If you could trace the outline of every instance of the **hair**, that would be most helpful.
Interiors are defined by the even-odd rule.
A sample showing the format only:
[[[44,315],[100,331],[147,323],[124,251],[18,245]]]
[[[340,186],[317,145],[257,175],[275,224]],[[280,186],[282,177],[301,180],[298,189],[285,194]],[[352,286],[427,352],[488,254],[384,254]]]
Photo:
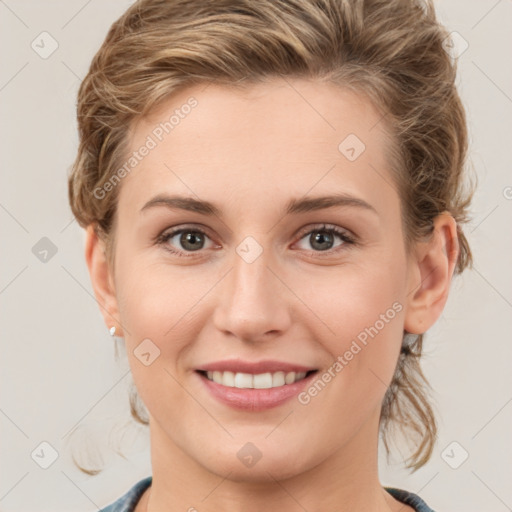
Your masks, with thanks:
[[[459,250],[455,274],[472,264],[470,247],[461,227],[468,219],[468,209],[473,191],[464,182],[467,146],[467,132],[465,112],[456,88],[456,61],[444,50],[444,42],[450,35],[437,20],[432,0],[217,0],[213,2],[198,0],[138,0],[111,27],[79,89],[77,111],[80,141],[77,155],[68,179],[70,206],[81,227],[92,225],[105,244],[109,262],[113,265],[118,185],[100,199],[93,192],[107,183],[127,159],[127,140],[132,123],[152,112],[162,102],[177,92],[197,84],[215,83],[233,87],[243,87],[274,78],[301,78],[334,83],[363,95],[382,113],[382,124],[390,138],[389,163],[401,201],[406,246],[432,235],[434,218],[446,211],[457,221]],[[429,461],[437,436],[436,420],[428,395],[430,387],[420,367],[423,334],[408,339],[405,332],[404,340],[391,383],[383,400],[380,419],[380,432],[389,458],[392,427],[396,427],[415,448],[405,463],[413,472]],[[148,424],[143,405],[135,390],[130,395],[131,414],[139,423]]]

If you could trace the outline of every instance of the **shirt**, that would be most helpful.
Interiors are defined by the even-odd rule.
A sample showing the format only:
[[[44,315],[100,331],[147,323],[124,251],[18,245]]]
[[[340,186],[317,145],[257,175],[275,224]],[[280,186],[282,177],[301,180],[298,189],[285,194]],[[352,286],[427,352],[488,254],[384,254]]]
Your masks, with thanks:
[[[142,495],[152,482],[152,476],[148,476],[134,485],[129,491],[113,503],[99,512],[133,512]],[[418,495],[401,489],[384,487],[385,490],[400,502],[410,506],[417,512],[434,512]]]

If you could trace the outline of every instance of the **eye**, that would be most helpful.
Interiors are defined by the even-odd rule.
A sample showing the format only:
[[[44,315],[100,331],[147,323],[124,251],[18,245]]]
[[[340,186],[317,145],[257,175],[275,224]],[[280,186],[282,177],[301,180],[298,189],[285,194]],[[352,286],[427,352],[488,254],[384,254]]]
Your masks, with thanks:
[[[322,225],[306,232],[304,237],[302,235],[299,243],[304,241],[310,244],[314,252],[336,252],[343,246],[348,244],[352,246],[355,242],[354,238],[351,236],[344,230],[335,226]],[[336,237],[341,241],[338,244],[334,246]],[[311,250],[303,246],[298,248],[309,250]]]
[[[159,244],[164,245],[167,250],[176,255],[188,257],[183,253],[200,251],[201,249],[214,247],[214,245],[204,231],[196,227],[185,227],[165,232],[158,236],[156,243]],[[210,247],[205,247],[206,240],[210,240],[211,244]]]
[[[163,245],[165,249],[179,257],[190,257],[202,249],[217,247],[203,230],[197,227],[183,227],[164,232],[157,237],[156,242],[159,245]],[[309,228],[309,231],[304,231],[301,235],[299,243],[299,249],[311,250],[306,247],[300,246],[300,244],[310,243],[313,252],[323,252],[332,253],[342,249],[343,246],[355,244],[355,239],[344,230],[336,226],[322,225],[313,229]],[[336,238],[340,239],[339,243],[335,246]]]

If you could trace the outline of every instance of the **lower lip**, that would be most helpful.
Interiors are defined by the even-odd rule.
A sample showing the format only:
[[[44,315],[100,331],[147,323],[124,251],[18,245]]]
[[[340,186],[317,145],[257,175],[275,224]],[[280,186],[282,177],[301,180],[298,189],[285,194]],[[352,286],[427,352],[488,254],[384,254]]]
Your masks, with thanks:
[[[203,374],[196,372],[203,382],[210,393],[217,399],[223,403],[237,409],[248,411],[260,411],[276,407],[286,402],[301,392],[306,385],[308,385],[315,376],[317,372],[312,373],[305,378],[292,384],[288,384],[274,388],[260,389],[227,387],[210,380]]]

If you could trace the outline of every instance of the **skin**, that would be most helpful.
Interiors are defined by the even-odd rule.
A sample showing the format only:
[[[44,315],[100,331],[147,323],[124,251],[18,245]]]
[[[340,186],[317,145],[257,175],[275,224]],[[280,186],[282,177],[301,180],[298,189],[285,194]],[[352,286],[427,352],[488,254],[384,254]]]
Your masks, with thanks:
[[[385,159],[386,133],[380,114],[365,97],[329,84],[300,80],[274,80],[239,91],[219,85],[195,86],[177,94],[131,128],[130,149],[137,150],[156,126],[194,95],[199,105],[121,181],[117,212],[115,264],[110,268],[103,244],[89,226],[86,238],[86,259],[96,297],[108,327],[115,325],[125,344],[134,380],[149,413],[153,483],[138,504],[137,511],[179,510],[222,511],[412,511],[410,507],[397,502],[382,487],[377,474],[378,430],[381,403],[397,363],[404,329],[412,333],[424,333],[440,316],[446,301],[458,251],[455,220],[446,213],[436,218],[433,236],[406,251],[401,220],[401,204]],[[352,341],[397,302],[403,307],[310,403],[303,406],[295,399],[263,412],[237,411],[217,401],[207,391],[194,370],[204,363],[238,357],[249,360],[274,359],[312,366],[324,372],[349,348]],[[337,192],[364,199],[375,211],[348,205],[286,216],[284,210],[289,199],[325,195]],[[159,206],[140,211],[146,202],[164,192],[213,202],[222,212],[218,217]],[[179,235],[160,245],[153,241],[161,233],[183,225],[206,229],[203,248],[194,252],[181,244]],[[340,227],[357,239],[353,246],[334,236],[327,252],[318,249],[310,234],[324,223]],[[351,132],[364,142],[366,149],[353,163],[340,153],[337,146]],[[133,351],[147,337],[160,349],[160,355],[149,367],[139,362]],[[234,250],[248,236],[252,236],[264,251],[253,263],[247,263]],[[241,463],[236,453],[248,442],[255,444],[263,456],[252,468]],[[193,257],[178,257],[165,248],[178,250]]]

